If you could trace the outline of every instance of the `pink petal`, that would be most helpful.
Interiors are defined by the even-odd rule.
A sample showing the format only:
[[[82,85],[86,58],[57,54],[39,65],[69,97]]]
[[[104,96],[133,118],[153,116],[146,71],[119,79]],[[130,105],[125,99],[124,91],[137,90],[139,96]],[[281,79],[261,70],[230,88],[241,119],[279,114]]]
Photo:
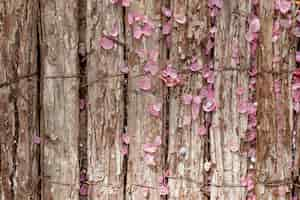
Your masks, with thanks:
[[[147,91],[151,89],[151,80],[150,78],[146,76],[147,77],[142,78],[138,81],[138,85],[141,90]]]
[[[120,71],[125,74],[127,74],[129,72],[129,68],[128,65],[124,64],[123,64],[119,66]]]
[[[183,95],[182,96],[183,104],[188,105],[190,105],[192,101],[193,97],[193,96],[189,94],[185,94]]]
[[[198,134],[199,136],[203,136],[207,135],[207,129],[204,127],[199,127],[198,130]]]
[[[128,134],[122,134],[122,140],[124,144],[128,145],[130,143],[130,139]]]
[[[84,110],[85,109],[85,105],[86,105],[85,99],[80,99],[80,110]]]
[[[165,17],[171,17],[172,15],[172,11],[169,9],[163,6],[162,8],[162,12]]]
[[[146,36],[151,36],[151,35],[153,32],[153,27],[149,24],[147,23],[143,25],[142,29],[142,33]]]
[[[139,39],[142,37],[143,33],[143,32],[140,26],[136,25],[135,25],[133,29],[133,34],[134,38]]]
[[[250,22],[249,26],[249,30],[251,33],[255,33],[259,32],[260,28],[260,22],[258,17],[254,17]]]
[[[145,154],[144,159],[144,160],[146,164],[146,165],[151,166],[156,166],[155,159],[154,155],[149,154]]]
[[[110,34],[112,37],[117,37],[119,34],[119,28],[117,23],[115,23]]]
[[[216,104],[215,100],[210,100],[206,101],[206,102],[203,106],[203,110],[206,112],[211,112],[216,110]]]
[[[163,196],[170,194],[169,193],[169,189],[167,185],[161,185],[160,188],[160,195]]]
[[[193,103],[199,105],[201,104],[202,100],[202,96],[194,96],[193,99]]]
[[[285,28],[286,29],[290,28],[292,24],[292,20],[290,19],[280,19],[280,23],[281,27]]]
[[[174,16],[175,17],[175,21],[180,24],[185,24],[187,20],[186,17],[187,16],[183,16],[178,15]]]
[[[124,156],[128,155],[128,146],[126,145],[122,145],[121,150],[121,154]]]
[[[100,41],[100,45],[103,49],[108,50],[112,49],[114,46],[114,42],[106,37],[104,36],[105,37],[101,37]]]
[[[150,105],[148,110],[151,115],[155,117],[159,117],[160,116],[160,112],[162,107],[162,104],[160,103],[155,103],[157,104],[152,104]]]
[[[215,7],[219,8],[220,10],[223,6],[223,0],[209,0],[208,4],[210,8]]]
[[[157,63],[151,60],[150,60],[145,64],[144,69],[145,72],[150,72],[152,76],[153,75],[156,75],[158,73],[159,69],[159,67]]]
[[[238,112],[242,114],[244,114],[248,112],[248,102],[240,102],[238,105]]]
[[[244,88],[240,87],[238,87],[236,91],[236,94],[239,96],[243,95],[245,91]]]
[[[39,136],[35,135],[34,135],[33,139],[33,143],[36,144],[40,144],[41,142],[41,138]]]
[[[296,62],[300,63],[300,51],[297,51],[296,54]]]
[[[161,136],[156,136],[154,140],[154,143],[152,143],[158,147],[162,144]]]
[[[150,50],[148,54],[149,54],[149,59],[156,62],[158,61],[159,54],[158,50]]]
[[[82,184],[80,187],[80,188],[79,192],[80,196],[87,196],[88,194],[88,185],[86,184]]]
[[[285,14],[290,11],[291,7],[291,5],[292,5],[290,1],[284,0],[277,0],[280,12],[283,14]]]
[[[128,24],[131,25],[134,23],[134,13],[130,12],[128,14]]]
[[[200,65],[197,61],[192,63],[189,65],[190,70],[193,72],[200,71],[201,70],[201,66]]]
[[[144,149],[143,147],[144,152],[149,153],[155,153],[157,150],[157,146],[153,144],[149,143],[145,144],[144,145]]]
[[[165,35],[167,35],[171,33],[172,29],[172,21],[170,20],[168,21],[164,24],[163,23],[162,33]]]
[[[129,7],[131,2],[131,0],[122,0],[122,6],[125,7]]]

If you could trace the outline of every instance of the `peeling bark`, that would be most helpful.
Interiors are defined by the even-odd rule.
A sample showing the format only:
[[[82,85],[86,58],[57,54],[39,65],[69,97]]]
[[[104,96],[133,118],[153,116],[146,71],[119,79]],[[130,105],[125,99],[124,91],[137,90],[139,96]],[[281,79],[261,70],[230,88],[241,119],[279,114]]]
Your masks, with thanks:
[[[89,199],[118,200],[123,199],[124,176],[123,165],[123,156],[121,153],[122,144],[121,137],[123,130],[123,105],[124,107],[122,86],[123,76],[104,78],[88,87],[88,178],[91,183],[89,190]],[[117,46],[111,50],[104,50],[99,44],[100,38],[104,36],[104,31],[108,34],[112,32],[115,25],[119,33],[117,40],[123,41],[123,15],[122,8],[112,4],[110,0],[96,1],[98,0],[88,0],[87,5],[87,52],[96,51],[90,55],[87,62],[88,83],[103,77],[119,74],[119,67],[124,65],[124,52],[123,47]]]
[[[78,199],[79,179],[78,153],[79,115],[79,95],[78,62],[78,30],[77,26],[78,14],[77,1],[73,0],[68,1],[52,0],[40,0],[41,24],[41,42],[42,76],[42,117],[43,117],[41,134],[42,138],[42,167],[43,172],[42,177],[42,199],[47,200],[61,199],[72,200]]]
[[[239,200],[246,198],[246,192],[245,188],[237,187],[228,187],[228,185],[240,185],[240,181],[241,177],[245,176],[247,169],[247,158],[242,155],[242,143],[247,130],[247,114],[243,114],[239,113],[239,103],[246,103],[248,100],[248,75],[246,70],[250,68],[249,53],[249,46],[245,40],[246,28],[246,17],[250,11],[250,1],[229,0],[225,0],[219,15],[216,20],[216,24],[217,29],[215,41],[215,49],[214,66],[216,71],[215,82],[215,95],[218,107],[216,111],[213,115],[212,123],[210,131],[210,136],[211,158],[216,167],[212,169],[212,185],[222,185],[223,187],[216,187],[212,186],[211,191],[211,199],[220,200],[224,199]],[[243,88],[246,92],[239,98],[236,92],[238,88]],[[234,50],[238,49],[239,55],[236,61],[234,58]],[[219,72],[224,68],[237,68],[241,70],[226,70]]]
[[[149,52],[152,51],[160,51],[160,41],[161,31],[157,28],[153,34],[149,37],[143,37],[142,39],[138,40],[133,37],[133,32],[132,28],[127,22],[127,16],[126,18],[126,42],[128,43],[130,51],[128,57],[128,62],[130,70],[128,84],[128,132],[130,139],[128,163],[127,180],[126,199],[138,200],[144,198],[145,195],[152,200],[160,199],[159,184],[159,177],[162,176],[165,156],[162,145],[155,154],[156,166],[148,166],[145,162],[144,158],[145,154],[143,150],[143,145],[146,143],[152,143],[157,136],[163,137],[163,120],[161,114],[160,119],[151,116],[147,111],[151,103],[163,103],[163,87],[161,81],[156,77],[151,77],[151,84],[152,86],[151,93],[139,91],[137,84],[142,77],[136,75],[143,73],[143,64],[136,53],[133,51],[143,49]],[[147,16],[155,23],[156,27],[160,24],[161,1],[153,0],[149,0],[145,1],[134,1],[127,10],[127,14],[130,12],[136,11]],[[161,67],[164,63],[160,63]],[[162,138],[162,142],[166,139]]]
[[[171,175],[168,181],[170,189],[169,199],[178,199],[182,200],[187,199],[206,199],[209,192],[204,190],[201,185],[206,182],[206,173],[204,169],[204,164],[208,159],[207,144],[208,146],[208,136],[198,136],[198,128],[207,128],[205,122],[205,114],[200,105],[198,109],[197,119],[193,120],[189,123],[185,123],[186,118],[192,119],[192,105],[183,105],[182,96],[186,94],[199,95],[200,91],[203,87],[205,83],[200,74],[196,72],[195,74],[189,74],[184,77],[185,82],[183,86],[170,90],[170,105],[169,134],[168,163]],[[187,16],[187,24],[181,25],[175,22],[172,34],[172,43],[170,56],[173,64],[179,71],[185,70],[189,70],[186,60],[195,56],[199,65],[203,66],[206,62],[203,49],[201,47],[204,38],[208,32],[208,16],[207,1],[191,0],[175,0],[171,2],[173,11],[175,16]]]
[[[34,135],[38,134],[37,131],[38,126],[36,104],[37,106],[37,80],[35,76],[28,78],[0,88],[0,146],[0,200],[38,199],[38,174],[37,151],[38,145],[33,143]],[[35,0],[26,2],[8,0],[10,1],[0,1],[0,82],[16,80],[20,76],[35,73],[37,70],[37,29],[36,25],[37,19],[37,8]]]

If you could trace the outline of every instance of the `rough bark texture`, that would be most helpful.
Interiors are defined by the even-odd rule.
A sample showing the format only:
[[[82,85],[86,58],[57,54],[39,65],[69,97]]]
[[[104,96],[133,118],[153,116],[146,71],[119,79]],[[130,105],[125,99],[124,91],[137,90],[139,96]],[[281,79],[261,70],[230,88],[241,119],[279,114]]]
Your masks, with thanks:
[[[133,37],[133,31],[131,26],[126,21],[126,41],[129,45],[130,50],[128,57],[128,62],[130,70],[128,84],[128,132],[130,139],[128,163],[127,180],[126,199],[138,200],[144,198],[144,193],[150,200],[155,200],[160,199],[160,194],[158,189],[159,185],[159,177],[162,175],[164,159],[164,153],[162,145],[155,154],[156,166],[148,166],[145,162],[144,158],[145,154],[143,150],[143,145],[146,143],[152,143],[157,136],[163,137],[163,119],[161,114],[160,119],[151,116],[147,111],[151,103],[163,103],[163,87],[160,80],[156,77],[151,78],[152,84],[151,92],[144,92],[138,89],[138,81],[144,77],[142,76],[136,76],[143,73],[143,63],[135,52],[135,50],[143,49],[149,52],[153,50],[159,51],[160,47],[160,29],[156,29],[154,33],[149,37],[143,37],[142,39],[138,40]],[[127,10],[127,14],[130,12],[136,11],[149,17],[157,26],[160,22],[161,1],[153,0],[141,1],[133,1],[131,5]],[[145,190],[149,189],[149,193]]]
[[[120,66],[124,65],[124,49],[120,45],[111,50],[106,50],[100,47],[99,42],[100,37],[104,36],[105,31],[107,35],[112,32],[116,26],[119,33],[118,40],[123,41],[123,15],[122,8],[112,4],[110,0],[96,1],[98,0],[88,0],[87,7],[87,52],[96,51],[89,56],[87,64],[88,82],[92,82],[100,78],[99,82],[92,84],[88,87],[88,178],[91,183],[89,191],[89,199],[118,200],[123,199],[124,178],[123,161],[123,156],[121,153],[122,143],[121,138],[123,131],[123,90],[122,86],[123,76],[110,77],[119,73]]]
[[[215,96],[218,106],[216,111],[213,115],[212,123],[210,131],[210,138],[211,158],[216,167],[212,169],[212,180],[211,199],[219,200],[224,199],[240,200],[246,198],[246,192],[244,188],[238,187],[228,187],[228,185],[240,185],[241,177],[245,175],[247,170],[246,156],[242,156],[242,140],[245,136],[247,129],[247,114],[243,114],[239,113],[239,104],[248,102],[248,77],[247,70],[250,66],[249,61],[249,47],[245,39],[247,14],[249,13],[250,1],[226,0],[220,14],[216,20],[216,25],[217,29],[215,41],[215,49],[214,66],[216,71],[215,82]],[[237,94],[237,88],[243,88],[245,92],[240,98]],[[239,55],[235,60],[234,50],[238,50]],[[226,68],[237,68],[241,70],[227,70]],[[214,185],[225,185],[222,187],[214,187]]]
[[[260,44],[258,51],[258,62],[257,66],[259,75],[257,79],[257,123],[257,167],[256,165],[258,182],[264,182],[284,180],[291,178],[291,132],[291,116],[289,82],[288,74],[281,76],[282,80],[279,83],[279,87],[283,92],[282,100],[285,104],[276,105],[277,96],[274,89],[274,82],[278,77],[266,71],[279,70],[274,67],[281,69],[288,69],[289,65],[285,63],[273,67],[273,54],[272,37],[273,17],[274,9],[272,1],[262,1],[260,4],[259,15],[261,23]],[[291,193],[286,193],[286,196],[279,197],[276,189],[264,186],[258,183],[256,190],[257,199],[287,199]],[[281,53],[281,58],[288,54],[288,49],[280,49]],[[280,39],[281,42],[286,43],[286,37],[284,33]],[[275,54],[278,50],[277,45],[275,45]],[[283,115],[277,112],[283,112]]]
[[[175,89],[170,90],[169,138],[168,157],[168,164],[171,174],[168,182],[170,189],[169,199],[178,199],[182,200],[187,199],[208,199],[207,194],[200,185],[205,182],[204,162],[208,160],[207,144],[208,136],[198,136],[198,128],[207,128],[205,122],[205,115],[200,105],[196,110],[198,111],[192,114],[192,107],[197,105],[183,105],[182,95],[190,94],[194,96],[199,95],[200,91],[205,83],[200,73],[196,73],[192,74],[188,73],[184,78],[185,81],[183,86]],[[175,16],[187,16],[187,24],[181,25],[175,22],[172,34],[172,45],[170,51],[170,58],[174,67],[176,67],[179,71],[188,70],[187,60],[194,56],[196,57],[200,66],[205,65],[205,57],[201,47],[204,38],[208,32],[207,1],[191,0],[173,0],[171,6]],[[191,121],[187,123],[185,119],[190,119]],[[193,120],[192,115],[198,116]]]
[[[42,175],[43,183],[42,199],[47,200],[58,200],[62,199],[69,200],[74,200],[78,199],[79,179],[78,156],[79,111],[79,87],[79,80],[77,76],[78,72],[78,34],[77,13],[78,15],[77,1],[73,0],[68,1],[52,0],[40,0],[41,24],[41,40],[42,78],[43,82],[42,89],[42,110],[43,117],[41,134],[43,147],[42,150]]]
[[[38,135],[37,102],[37,81],[36,76],[31,77],[0,88],[0,190],[0,200],[21,200],[38,199],[38,176],[37,149],[38,145],[33,143],[34,135]],[[12,1],[0,0],[0,83],[7,82],[12,82],[22,76],[35,73],[37,70],[37,28],[36,24],[37,20],[37,5],[35,0],[31,1]]]

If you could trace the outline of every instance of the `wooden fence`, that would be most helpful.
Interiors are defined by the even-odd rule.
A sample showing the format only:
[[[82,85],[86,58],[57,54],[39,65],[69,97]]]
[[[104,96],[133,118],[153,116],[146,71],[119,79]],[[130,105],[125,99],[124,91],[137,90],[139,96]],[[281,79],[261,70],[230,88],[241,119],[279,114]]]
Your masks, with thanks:
[[[296,4],[290,0],[31,0],[0,0],[0,200],[142,200],[174,199],[183,200],[243,200],[286,199],[295,200],[300,198],[300,186],[299,179],[300,157],[299,151],[300,71],[297,67],[300,55],[297,51],[300,34],[300,15]]]

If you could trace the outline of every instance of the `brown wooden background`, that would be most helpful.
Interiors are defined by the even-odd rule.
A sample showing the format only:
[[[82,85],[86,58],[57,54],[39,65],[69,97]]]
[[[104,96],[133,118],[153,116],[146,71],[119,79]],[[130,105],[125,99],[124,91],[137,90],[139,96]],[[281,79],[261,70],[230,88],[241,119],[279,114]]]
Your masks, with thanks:
[[[298,193],[299,150],[292,145],[300,146],[298,114],[293,111],[292,94],[292,70],[296,67],[295,60],[297,39],[292,33],[292,28],[283,29],[279,40],[272,42],[273,21],[281,16],[274,12],[273,0],[260,0],[258,6],[253,6],[250,0],[226,0],[216,17],[212,17],[208,5],[208,0],[133,0],[128,8],[112,5],[111,0],[0,0],[0,196],[0,200],[65,200],[88,199],[92,200],[191,199],[236,200],[247,199],[247,194],[256,193],[256,199],[290,199]],[[207,63],[208,56],[213,61],[215,74],[213,82],[218,109],[213,112],[206,112],[200,107],[197,119],[185,125],[186,116],[192,112],[190,106],[182,104],[181,96],[187,93],[195,95],[209,84],[200,73],[184,73],[184,85],[167,88],[158,77],[152,78],[152,92],[143,92],[136,87],[144,64],[133,51],[142,47],[151,50],[157,49],[159,53],[158,62],[162,69],[170,62],[179,71],[186,69],[186,60],[191,55],[195,55],[201,64]],[[133,38],[131,28],[127,21],[127,13],[137,11],[149,16],[157,28],[168,19],[161,14],[162,6],[171,7],[175,16],[187,16],[187,22],[182,25],[174,23],[172,34],[166,38],[160,27],[149,37],[138,40]],[[251,144],[244,142],[249,117],[238,112],[237,104],[239,100],[235,92],[241,87],[246,89],[242,98],[257,103],[257,140]],[[255,56],[250,56],[251,47],[245,38],[248,27],[247,18],[255,12],[260,19],[259,47]],[[114,49],[107,51],[100,47],[99,40],[104,30],[111,30],[115,24],[120,31],[117,40],[121,42]],[[155,155],[156,166],[149,166],[145,163],[143,145],[154,140],[159,135],[163,141]],[[241,178],[254,171],[255,188],[249,192],[241,183]],[[209,39],[209,32],[214,25],[216,30],[212,52],[207,56],[202,49]],[[159,119],[148,115],[148,105],[159,101],[163,105]],[[282,101],[277,101],[273,83],[279,80]],[[231,56],[236,44],[239,48],[239,63],[232,62]],[[247,73],[255,61],[257,65],[258,75],[254,78]],[[162,176],[169,191],[167,196],[162,194],[160,180]],[[251,148],[256,150],[256,160],[251,159],[244,154]],[[196,133],[201,126],[207,128],[207,135],[200,137]],[[119,67],[126,64],[130,67],[129,74],[120,73]],[[130,141],[127,147],[121,139],[124,133],[128,134]],[[296,9],[293,4],[292,21],[294,27]],[[125,157],[121,152],[124,147],[130,149]],[[165,39],[171,40],[172,46],[166,46]],[[204,164],[213,164],[208,172]],[[280,62],[274,62],[274,57],[281,56]],[[248,87],[253,81],[257,82],[252,89]],[[287,189],[284,195],[278,195],[282,189]],[[233,151],[231,145],[236,145],[238,149]]]

